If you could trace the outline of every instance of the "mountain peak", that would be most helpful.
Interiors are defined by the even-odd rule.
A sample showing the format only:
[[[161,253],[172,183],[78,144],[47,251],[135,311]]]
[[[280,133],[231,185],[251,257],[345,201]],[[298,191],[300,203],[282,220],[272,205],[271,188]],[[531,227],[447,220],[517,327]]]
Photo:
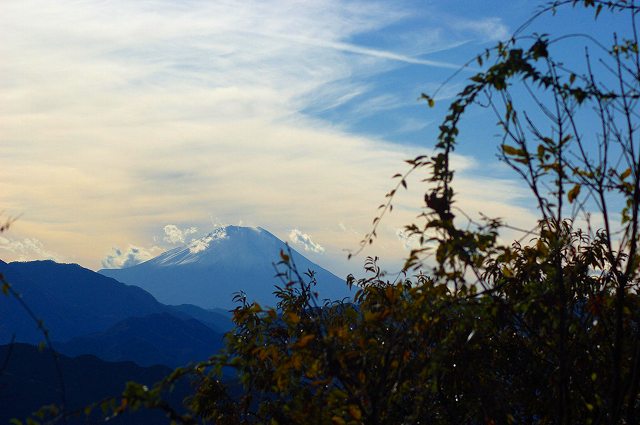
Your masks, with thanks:
[[[255,255],[263,255],[265,249],[270,252],[274,246],[284,244],[269,232],[259,227],[245,227],[228,225],[216,228],[203,237],[195,239],[184,245],[170,250],[147,262],[163,267],[172,266],[179,266],[188,264],[204,266],[223,261],[241,261],[245,263],[257,260]]]
[[[274,305],[276,301],[274,294],[274,285],[282,283],[275,278],[276,272],[273,265],[280,260],[280,251],[287,249],[285,243],[268,231],[259,227],[230,226],[217,227],[205,236],[173,249],[145,262],[128,268],[103,270],[99,272],[123,282],[139,286],[149,291],[160,301],[170,304],[190,303],[207,308],[214,307],[233,308],[233,294],[243,290],[250,300],[255,300],[263,304]],[[318,280],[318,292],[324,297],[335,299],[349,296],[349,291],[344,281],[321,267],[313,263],[295,250],[291,249],[292,258],[299,270],[315,270]]]

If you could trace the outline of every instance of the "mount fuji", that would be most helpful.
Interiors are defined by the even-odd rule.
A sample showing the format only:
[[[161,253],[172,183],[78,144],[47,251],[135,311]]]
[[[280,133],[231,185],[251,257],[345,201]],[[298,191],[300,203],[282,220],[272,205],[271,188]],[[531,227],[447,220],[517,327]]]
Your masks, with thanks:
[[[233,308],[238,305],[232,301],[234,294],[242,290],[250,301],[256,301],[263,305],[275,306],[277,299],[273,293],[275,289],[274,285],[281,283],[276,274],[273,264],[280,261],[280,250],[286,250],[286,244],[265,229],[234,226],[219,227],[204,237],[193,241],[186,245],[168,251],[150,260],[130,267],[119,269],[103,269],[98,272],[124,283],[138,286],[149,292],[161,302],[168,304],[192,304],[205,308]],[[330,299],[335,300],[353,296],[344,280],[312,262],[291,248],[292,259],[300,273],[313,269],[318,283],[314,289],[319,295],[319,300]]]

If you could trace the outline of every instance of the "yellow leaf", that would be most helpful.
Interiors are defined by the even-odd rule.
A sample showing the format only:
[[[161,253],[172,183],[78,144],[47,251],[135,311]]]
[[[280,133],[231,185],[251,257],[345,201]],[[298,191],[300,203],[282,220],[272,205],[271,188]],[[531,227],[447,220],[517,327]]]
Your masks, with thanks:
[[[312,378],[318,376],[320,369],[320,363],[319,361],[315,361],[311,363],[311,364],[308,368],[307,372],[306,373],[307,377]]]
[[[286,389],[289,383],[287,377],[284,375],[279,375],[277,379],[277,388],[282,391]]]
[[[354,419],[359,421],[361,419],[362,415],[362,413],[360,409],[357,405],[349,405],[348,409],[350,414]]]
[[[333,416],[332,419],[332,423],[338,425],[346,425],[346,421],[340,417],[338,416]]]
[[[287,317],[288,321],[294,324],[296,324],[300,322],[300,318],[296,313],[292,312],[288,312],[287,315]]]
[[[364,316],[365,323],[366,322],[373,321],[379,319],[380,315],[381,314],[369,311],[365,311]]]
[[[512,146],[511,146],[504,144],[502,147],[503,152],[508,155],[517,155],[518,153],[518,149]]]
[[[622,180],[625,180],[631,173],[631,168],[627,168],[620,176],[621,181]]]
[[[301,356],[297,355],[296,355],[291,358],[291,362],[294,368],[294,369],[299,370],[302,368],[302,360]]]
[[[395,299],[395,294],[394,287],[390,286],[388,286],[385,290],[385,294],[387,298],[388,299],[393,302]]]
[[[290,258],[289,257],[282,249],[280,252],[280,256],[283,261],[283,262],[288,263]]]
[[[580,192],[581,186],[580,184],[576,184],[568,193],[567,195],[568,197],[568,201],[571,203],[576,199]]]
[[[298,348],[303,348],[307,346],[315,337],[315,335],[306,335],[299,339],[298,341],[294,346]]]

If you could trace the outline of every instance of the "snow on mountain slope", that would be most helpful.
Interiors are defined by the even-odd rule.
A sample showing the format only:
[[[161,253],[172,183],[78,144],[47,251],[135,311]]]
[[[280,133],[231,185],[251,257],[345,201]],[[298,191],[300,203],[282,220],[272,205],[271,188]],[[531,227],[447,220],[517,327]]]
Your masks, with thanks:
[[[171,304],[189,303],[206,308],[219,307],[228,309],[237,306],[232,302],[233,294],[243,290],[247,295],[248,299],[257,301],[263,305],[274,306],[277,301],[273,293],[275,284],[279,284],[273,264],[280,260],[280,251],[286,249],[285,244],[272,234],[264,229],[232,226],[218,228],[204,237],[193,241],[186,245],[166,252],[148,261],[128,268],[118,269],[104,269],[99,272],[125,283],[139,286],[153,294],[160,302]],[[315,272],[318,282],[316,289],[322,299],[341,299],[351,294],[343,280],[307,259],[292,249],[292,257],[300,273],[310,269]]]

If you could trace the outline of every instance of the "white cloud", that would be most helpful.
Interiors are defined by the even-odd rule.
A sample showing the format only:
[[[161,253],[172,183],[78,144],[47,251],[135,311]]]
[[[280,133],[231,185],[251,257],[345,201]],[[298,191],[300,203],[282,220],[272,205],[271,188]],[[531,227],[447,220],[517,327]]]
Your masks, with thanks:
[[[472,33],[476,36],[480,36],[483,40],[500,41],[506,41],[511,35],[509,29],[500,18],[494,17],[474,19],[466,19],[458,17],[454,19],[453,26],[455,28],[468,31]]]
[[[442,68],[456,70],[460,69],[460,64],[424,59],[388,51],[377,49],[363,47],[348,43],[340,42],[333,42],[322,39],[314,39],[302,37],[290,36],[286,36],[282,35],[281,38],[304,45],[313,46],[335,50],[343,52],[356,54],[380,59],[400,62],[408,64],[421,65],[431,67]]]
[[[400,121],[394,133],[404,133],[415,132],[423,130],[427,127],[433,124],[433,121],[421,119],[411,118],[405,118]]]
[[[184,244],[187,236],[197,233],[197,228],[194,226],[182,229],[178,228],[177,225],[169,224],[165,225],[163,229],[165,234],[163,240],[171,244]]]
[[[211,232],[207,235],[201,238],[192,240],[189,244],[189,249],[192,254],[195,254],[203,251],[207,249],[213,241],[227,239],[226,227],[217,227]]]
[[[60,261],[60,256],[46,249],[43,243],[38,238],[29,238],[29,237],[18,240],[0,236],[0,249],[8,253],[13,260],[24,261],[39,259],[48,259],[58,261]]]
[[[161,248],[155,246],[149,249],[144,248],[130,245],[124,250],[117,247],[112,247],[112,253],[107,255],[102,261],[102,267],[109,269],[130,267],[148,260],[155,257],[163,251]]]
[[[408,235],[407,232],[402,229],[396,229],[396,234],[397,238],[402,242],[403,248],[407,251],[420,248],[419,236],[415,235]]]
[[[326,249],[319,244],[313,241],[310,235],[304,233],[297,229],[292,229],[289,234],[289,239],[293,244],[302,246],[305,251],[309,251],[317,253],[324,253]]]
[[[405,106],[414,104],[416,102],[410,102],[398,95],[384,94],[369,98],[351,108],[351,112],[360,117],[364,117],[372,115],[379,112],[393,110]]]

